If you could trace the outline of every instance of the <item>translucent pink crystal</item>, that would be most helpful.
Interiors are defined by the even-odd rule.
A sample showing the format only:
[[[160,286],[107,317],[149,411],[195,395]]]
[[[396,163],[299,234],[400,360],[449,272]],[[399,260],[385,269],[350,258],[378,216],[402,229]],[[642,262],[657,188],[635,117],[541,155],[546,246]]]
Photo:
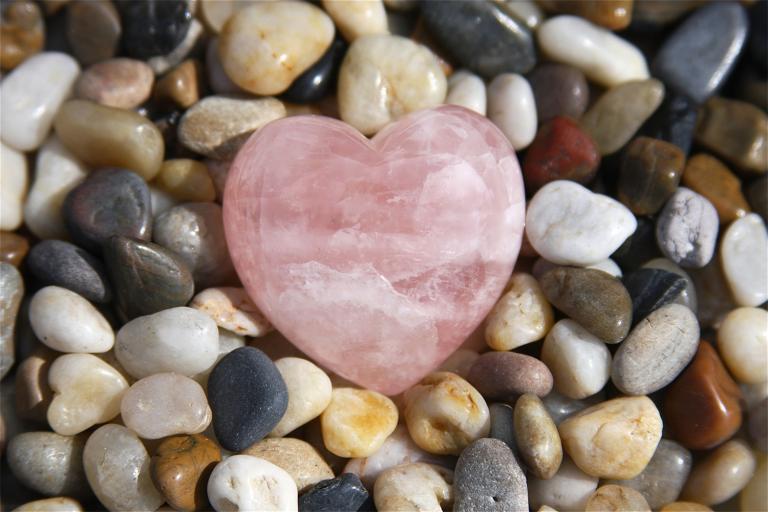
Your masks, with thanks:
[[[315,116],[290,117],[270,123],[250,138],[238,154],[230,170],[225,191],[224,216],[227,241],[236,269],[250,296],[278,330],[321,365],[365,387],[393,395],[408,388],[446,359],[484,318],[504,288],[518,254],[524,223],[524,191],[516,155],[504,135],[489,120],[461,107],[443,106],[411,114],[381,131],[370,141],[341,121]]]

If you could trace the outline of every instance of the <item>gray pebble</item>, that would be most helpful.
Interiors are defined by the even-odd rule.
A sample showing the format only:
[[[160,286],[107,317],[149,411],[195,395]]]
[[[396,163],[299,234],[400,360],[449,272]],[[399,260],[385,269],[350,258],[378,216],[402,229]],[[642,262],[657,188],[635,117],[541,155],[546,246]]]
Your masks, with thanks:
[[[656,228],[656,235],[658,246],[667,258],[684,267],[700,268],[706,265],[712,259],[716,244],[719,225],[718,215],[713,205],[704,197],[685,187],[680,187],[668,201],[658,218]]]
[[[489,437],[495,439],[501,440],[515,452],[516,450],[514,435],[514,410],[510,405],[502,403],[494,403],[489,405],[490,417],[490,424],[491,424]]]
[[[31,273],[39,280],[41,285],[56,285],[73,291],[90,301],[98,303],[105,303],[110,301],[112,296],[111,288],[105,273],[103,265],[98,259],[79,247],[66,241],[56,240],[44,240],[33,247],[27,257],[27,265]]]
[[[553,390],[543,399],[543,403],[556,425],[558,425],[563,421],[572,415],[582,410],[602,402],[605,398],[602,392],[584,399],[573,399],[565,396]]]
[[[642,268],[656,268],[669,271],[681,276],[685,279],[686,285],[673,302],[686,306],[695,313],[697,312],[697,297],[694,282],[690,275],[672,261],[665,258],[655,258],[643,264]]]
[[[0,378],[4,377],[14,363],[15,349],[14,336],[16,321],[24,292],[24,285],[22,277],[17,268],[7,262],[0,262]]]

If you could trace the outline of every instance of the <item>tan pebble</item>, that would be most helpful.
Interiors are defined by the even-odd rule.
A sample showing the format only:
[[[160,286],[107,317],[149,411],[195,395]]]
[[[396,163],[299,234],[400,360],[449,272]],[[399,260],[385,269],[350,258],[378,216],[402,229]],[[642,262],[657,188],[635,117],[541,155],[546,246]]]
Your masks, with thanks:
[[[490,430],[490,416],[487,404],[478,391],[464,379],[450,372],[435,372],[424,378],[421,382],[405,392],[405,418],[409,433],[418,446],[430,453],[457,455],[474,440],[487,436]]]
[[[574,414],[560,424],[559,431],[565,450],[581,470],[590,475],[607,479],[631,479],[638,475],[648,464],[661,438],[662,422],[659,412],[653,402],[646,396],[616,398],[603,402]]]
[[[712,512],[712,509],[704,505],[698,503],[687,501],[676,501],[663,506],[658,512]]]
[[[276,366],[286,384],[288,391],[288,407],[280,421],[269,435],[271,437],[282,437],[301,426],[321,415],[331,402],[332,392],[331,380],[325,372],[313,363],[305,359],[293,357],[285,357],[275,361]]]
[[[730,440],[710,453],[705,459],[694,465],[690,475],[681,493],[681,499],[694,501],[710,506],[722,503],[734,496],[746,486],[755,473],[756,465],[755,457],[747,444],[740,440]]]
[[[520,397],[515,404],[514,413],[514,429],[515,443],[524,462],[536,478],[545,479],[552,478],[558,470],[563,458],[562,447],[557,427],[547,411],[540,398],[531,394],[525,394]]]
[[[740,495],[740,502],[741,510],[746,511],[754,511],[768,509],[768,456],[761,454],[758,459],[758,465],[753,477],[742,491]]]
[[[215,188],[206,166],[201,162],[189,159],[173,159],[164,161],[156,178],[156,184],[163,190],[179,201],[190,202],[209,202],[215,199]]]
[[[22,361],[17,368],[15,376],[15,400],[16,412],[20,418],[45,423],[47,410],[53,396],[53,392],[48,384],[47,377],[50,366],[57,354],[53,351],[42,346],[33,354]]]
[[[126,109],[132,109],[140,105],[149,98],[154,82],[154,74],[151,68],[143,61],[126,58],[117,58],[100,62],[89,67],[80,76],[75,84],[74,91],[75,98],[90,100],[105,106]]]
[[[641,493],[629,487],[617,485],[604,485],[596,490],[589,498],[586,504],[585,512],[652,512],[646,500]]]
[[[337,0],[322,0],[322,6],[331,17],[346,40],[351,42],[363,35],[388,34],[387,17],[382,0],[367,0],[359,1]]]
[[[65,497],[53,497],[55,498],[50,498],[33,501],[24,504],[12,510],[12,512],[82,512],[83,510],[79,502],[71,498]]]
[[[733,310],[726,315],[719,327],[717,343],[718,350],[724,362],[732,374],[738,381],[749,384],[756,384],[768,381],[768,317],[768,312],[761,308],[747,307],[741,307]]]
[[[253,303],[243,288],[227,287],[216,287],[206,289],[196,295],[191,301],[189,306],[206,314],[212,318],[218,326],[240,335],[256,337],[263,336],[273,330],[272,326]]]
[[[278,438],[276,439],[264,439],[243,450],[241,454],[254,456],[272,463],[286,471],[294,480],[299,492],[303,492],[323,480],[334,478],[334,473],[318,452],[308,443],[299,439],[291,438]]]
[[[379,512],[441,512],[452,500],[452,488],[453,472],[448,469],[424,463],[412,463],[398,466],[387,470],[380,474],[376,481],[373,489],[376,507]]]
[[[38,6],[33,1],[12,1],[2,6],[2,16],[0,22],[0,66],[4,70],[13,69],[28,57],[42,50],[45,38],[45,26],[42,14]]]
[[[184,109],[188,108],[199,100],[201,92],[200,89],[201,86],[200,81],[201,70],[199,62],[192,59],[183,62],[174,68],[157,81],[154,91],[155,98],[161,101],[169,101]]]
[[[228,20],[235,12],[244,8],[256,4],[259,0],[200,0],[198,10],[199,15],[202,19],[206,27],[214,34],[218,34]]]
[[[122,31],[119,13],[111,0],[75,0],[67,8],[67,40],[74,54],[82,65],[88,65],[114,57],[118,53]]]

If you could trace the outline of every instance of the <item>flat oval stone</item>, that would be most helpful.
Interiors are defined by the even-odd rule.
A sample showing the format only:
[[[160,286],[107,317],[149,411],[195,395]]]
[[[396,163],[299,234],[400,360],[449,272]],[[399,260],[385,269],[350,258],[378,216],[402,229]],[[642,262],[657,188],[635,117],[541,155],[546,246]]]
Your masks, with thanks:
[[[68,495],[78,497],[83,497],[89,495],[82,459],[87,436],[66,436],[51,432],[23,432],[13,437],[8,443],[5,454],[10,470],[20,483],[29,488],[46,496]]]
[[[613,484],[608,484],[600,487],[589,498],[585,506],[585,512],[600,512],[606,510],[611,510],[639,512],[650,512],[651,509],[642,494],[631,488]]]
[[[664,42],[655,57],[652,66],[653,75],[663,81],[667,86],[690,97],[698,103],[702,103],[720,88],[736,63],[746,40],[748,20],[744,7],[738,4],[718,3],[699,9],[685,20]],[[711,34],[717,34],[717,38],[712,38]]]
[[[423,510],[441,510],[449,505],[452,497],[452,489],[453,473],[450,469],[422,463],[403,464],[386,470],[377,478],[373,491],[376,510],[383,512],[396,512],[406,510],[418,511]]]
[[[657,391],[672,382],[688,364],[695,355],[699,340],[699,326],[695,315],[687,307],[677,304],[668,304],[656,310],[640,321],[623,342],[614,356],[611,371],[611,379],[619,390],[628,395],[646,395]]]
[[[750,211],[750,207],[741,190],[741,180],[734,174],[719,160],[707,154],[701,153],[694,156],[687,161],[683,178],[683,185],[707,198],[713,205],[717,211],[721,224],[727,224],[745,215]]]
[[[543,275],[540,279],[541,286],[548,299],[553,305],[600,339],[607,343],[618,343],[627,336],[632,322],[632,304],[630,296],[621,281],[606,273],[598,270],[572,267],[556,267]]]
[[[639,134],[668,142],[675,145],[683,151],[684,155],[688,156],[693,141],[698,115],[698,105],[689,98],[672,90],[667,90],[661,104],[641,128]]]
[[[528,393],[541,397],[545,396],[551,391],[553,384],[552,375],[545,364],[533,357],[513,352],[492,352],[483,354],[475,360],[468,373],[467,379],[487,400],[504,401],[513,401],[516,396]]]
[[[530,85],[522,75],[510,73],[503,73],[495,77],[487,87],[488,103],[487,117],[503,132],[514,148],[518,151],[526,148],[533,140],[536,134],[537,123],[535,101]]]
[[[0,165],[0,175],[3,185],[0,197],[1,201],[0,208],[0,229],[11,231],[16,230],[23,223],[23,205],[27,189],[28,178],[27,161],[23,153],[15,150],[0,142],[0,157],[3,161]]]
[[[102,262],[81,248],[71,243],[59,240],[43,240],[32,248],[27,259],[28,269],[42,285],[53,285],[69,289],[90,301],[100,303],[110,302],[112,295],[111,286],[107,278]]]
[[[0,261],[10,264],[18,268],[26,256],[29,250],[29,242],[27,238],[19,234],[5,231],[0,231]]]
[[[659,247],[666,257],[683,267],[701,268],[709,263],[714,254],[719,226],[719,222],[715,208],[706,198],[684,187],[679,187],[666,204],[656,220],[656,238]]]
[[[332,398],[332,386],[330,378],[323,370],[308,360],[294,357],[285,357],[275,361],[276,366],[286,384],[288,392],[288,405],[284,415],[276,426],[270,433],[269,437],[282,437],[319,416],[330,405]]]
[[[665,426],[672,437],[689,449],[706,449],[716,446],[731,437],[741,427],[742,417],[740,402],[741,392],[723,365],[714,348],[708,343],[702,341],[692,362],[667,390],[664,405]]]
[[[342,510],[359,510],[368,498],[369,494],[356,474],[345,473],[337,477],[321,481],[314,485],[300,496],[298,506],[300,512],[336,512]]]
[[[768,351],[768,333],[765,328],[768,323],[768,313],[763,309],[755,307],[742,307],[733,310],[726,315],[718,328],[717,339],[718,350],[724,362],[731,373],[738,381],[750,384],[756,384],[768,381],[768,363],[766,355]]]
[[[57,498],[52,498],[30,501],[12,510],[15,512],[83,512],[83,509],[79,502],[71,498],[63,497],[55,497]]]
[[[423,5],[421,12],[423,20],[431,35],[464,67],[488,79],[503,73],[526,73],[536,64],[536,54],[533,37],[527,26],[508,14],[501,6],[484,2],[431,2]]]
[[[656,268],[640,268],[625,275],[622,280],[632,300],[633,306],[632,318],[635,324],[646,318],[650,314],[664,305],[675,302],[687,285],[685,277],[667,270]]]
[[[551,478],[557,473],[563,458],[563,451],[557,427],[539,398],[534,395],[527,394],[520,397],[515,404],[514,413],[514,432],[516,445],[523,461],[536,478],[547,479]]]
[[[589,89],[585,76],[579,69],[565,64],[551,63],[544,63],[533,69],[527,76],[535,98],[539,123],[543,123],[557,117],[566,117],[578,120],[586,110],[589,102]]]
[[[532,510],[544,511],[555,510],[583,510],[588,499],[596,489],[599,479],[591,476],[580,470],[572,460],[566,457],[563,461],[558,471],[552,478],[545,480],[539,479],[532,476],[528,476],[528,485],[529,503]]]
[[[652,215],[659,211],[673,194],[677,188],[684,170],[685,157],[681,149],[670,143],[647,137],[641,136],[633,139],[626,148],[623,154],[618,185],[618,195],[621,201],[636,215]]]
[[[462,106],[476,112],[481,115],[486,115],[487,101],[486,86],[482,79],[470,71],[461,70],[452,74],[448,79],[448,89],[445,101],[446,104],[452,104]]]
[[[3,70],[11,70],[33,55],[39,52],[43,49],[45,37],[45,25],[43,15],[40,8],[32,1],[18,1],[4,5],[2,11],[2,23],[0,23],[0,33],[2,37],[2,44],[0,44],[0,65]]]
[[[130,56],[138,59],[145,60],[151,57],[169,53],[181,43],[189,29],[192,17],[187,0],[140,0],[132,3],[125,3],[119,2],[117,6],[120,14],[123,30],[121,43],[124,51]]]
[[[746,486],[754,474],[756,467],[755,457],[747,444],[740,440],[731,440],[719,447],[694,466],[681,494],[681,499],[695,500],[706,505],[719,505],[734,496]]]
[[[93,101],[102,105],[125,109],[133,109],[145,102],[150,96],[154,82],[154,74],[151,68],[142,61],[124,58],[118,58],[99,62],[86,69],[80,76],[74,86],[74,95],[78,98]]]
[[[596,24],[611,30],[620,30],[628,26],[632,18],[632,12],[634,0],[589,0],[578,2],[572,2],[568,0],[544,0],[540,3],[548,10],[565,14],[573,14],[584,18]]]
[[[114,57],[117,53],[122,32],[120,17],[113,3],[108,0],[91,0],[89,1],[73,1],[67,7],[67,40],[75,56],[82,65],[87,66]]]
[[[263,439],[255,443],[240,453],[253,456],[272,463],[286,471],[293,478],[299,492],[303,492],[322,481],[333,478],[333,472],[317,450],[308,443],[299,439],[284,437],[283,438]]]
[[[24,284],[21,273],[14,266],[1,261],[0,266],[0,378],[4,377],[13,365],[15,356],[15,345],[14,341],[16,320],[24,293]]]
[[[729,225],[721,239],[720,248],[720,258],[724,275],[734,298],[737,304],[741,306],[757,306],[768,300],[768,260],[765,256],[768,252],[768,235],[765,224],[760,216],[756,214],[749,214],[744,217],[734,221]]]
[[[239,510],[276,510],[288,512],[298,512],[298,495],[296,487],[290,475],[279,467],[265,460],[248,455],[233,455],[216,465],[208,481],[207,490],[209,500],[216,511],[222,512],[233,509]]]
[[[454,512],[506,511],[525,511],[528,507],[528,493],[525,477],[512,452],[506,444],[496,439],[479,439],[465,448],[458,459],[454,475]]]
[[[219,361],[212,371],[208,381],[208,396],[213,415],[213,423],[216,437],[224,448],[233,451],[239,451],[244,449],[263,438],[274,429],[286,411],[288,404],[288,393],[285,383],[273,362],[261,351],[252,347],[242,347],[231,352]]]

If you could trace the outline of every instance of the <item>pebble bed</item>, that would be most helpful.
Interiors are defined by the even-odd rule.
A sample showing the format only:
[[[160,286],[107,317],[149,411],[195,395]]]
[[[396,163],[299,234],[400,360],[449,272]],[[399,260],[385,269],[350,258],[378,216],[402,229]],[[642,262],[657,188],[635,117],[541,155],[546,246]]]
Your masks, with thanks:
[[[347,0],[261,2],[250,0],[8,0],[0,5],[0,454],[0,510],[21,512],[267,510],[314,512],[489,511],[768,511],[768,114],[768,1],[528,0],[487,1]],[[225,223],[222,202],[229,165],[250,136],[272,121],[309,113],[336,118],[369,137],[408,115],[446,103],[463,107],[491,120],[518,155],[527,198],[522,249],[505,289],[481,324],[454,353],[438,353],[442,365],[394,397],[357,386],[295,349],[251,300]],[[392,365],[406,364],[421,349],[416,342]],[[334,351],[334,339],[318,340],[322,351]]]

